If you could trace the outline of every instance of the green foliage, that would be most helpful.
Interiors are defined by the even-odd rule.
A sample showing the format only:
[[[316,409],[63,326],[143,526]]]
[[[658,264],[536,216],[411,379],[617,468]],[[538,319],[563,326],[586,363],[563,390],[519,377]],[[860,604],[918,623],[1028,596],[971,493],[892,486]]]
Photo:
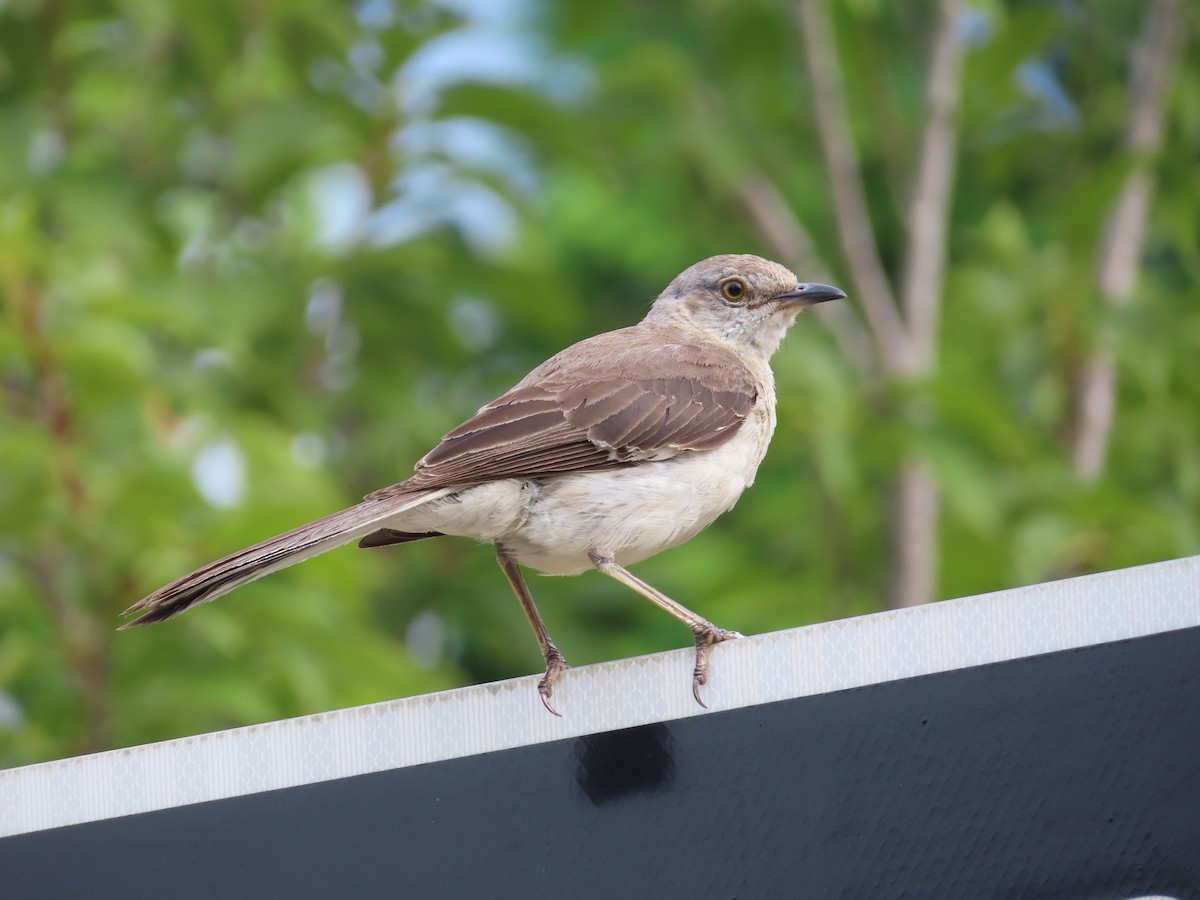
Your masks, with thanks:
[[[515,5],[333,2],[160,4],[151,0],[19,0],[0,7],[0,766],[356,704],[535,671],[540,664],[526,625],[488,550],[448,539],[369,553],[347,548],[285,571],[166,625],[115,634],[118,612],[145,593],[210,559],[353,502],[361,493],[401,479],[439,436],[551,353],[589,334],[633,322],[674,273],[712,252],[772,252],[742,198],[748,178],[768,178],[811,234],[835,281],[848,287],[791,4],[696,1],[681,7],[628,2]],[[943,492],[941,595],[952,596],[1200,552],[1200,377],[1195,146],[1200,134],[1200,63],[1186,52],[1170,102],[1140,288],[1128,310],[1107,310],[1095,290],[1095,255],[1106,211],[1132,162],[1121,149],[1128,93],[1127,55],[1142,5],[986,4],[979,8],[987,27],[968,59],[938,374],[928,384],[895,386],[816,314],[799,324],[777,358],[781,424],[757,485],[731,514],[690,544],[643,564],[639,574],[725,627],[758,632],[882,608],[888,583],[890,494],[897,459],[913,451],[930,463]],[[833,7],[851,114],[884,261],[896,268],[920,130],[932,6],[846,0]],[[592,575],[532,582],[557,643],[576,664],[686,644],[680,625],[613,582]],[[1107,476],[1090,486],[1071,477],[1069,442],[1082,363],[1098,340],[1112,341],[1121,374]],[[1021,86],[1020,68],[1048,60],[1074,109],[1073,120]],[[196,468],[214,459],[244,471],[244,489],[224,498],[197,490]],[[516,55],[526,74],[487,70],[483,45]],[[429,59],[455,41],[463,46],[442,83]],[[918,428],[902,412],[914,403],[929,411]]]

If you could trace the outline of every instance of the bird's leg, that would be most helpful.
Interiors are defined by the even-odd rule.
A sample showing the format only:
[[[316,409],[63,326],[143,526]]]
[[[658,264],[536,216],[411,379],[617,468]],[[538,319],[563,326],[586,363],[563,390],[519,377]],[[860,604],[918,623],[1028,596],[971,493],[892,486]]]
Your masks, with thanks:
[[[569,667],[564,657],[553,642],[516,561],[509,556],[500,546],[496,545],[497,560],[520,602],[523,610],[531,626],[544,658],[546,666],[545,674],[538,684],[538,690],[545,708],[554,715],[561,717],[560,713],[553,707],[550,701],[554,686],[560,675]]]
[[[723,629],[693,612],[635,576],[608,556],[594,551],[588,555],[598,570],[639,593],[688,626],[694,634],[696,652],[693,676],[693,696],[701,706],[707,708],[700,695],[700,687],[706,683],[712,646],[718,642],[743,637],[740,633]]]

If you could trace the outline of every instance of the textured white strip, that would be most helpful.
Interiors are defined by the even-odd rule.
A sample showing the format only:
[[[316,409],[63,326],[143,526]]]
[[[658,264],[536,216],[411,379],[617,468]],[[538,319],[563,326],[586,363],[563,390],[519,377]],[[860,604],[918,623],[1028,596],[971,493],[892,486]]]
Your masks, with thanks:
[[[556,718],[543,711],[536,690],[536,676],[0,771],[0,836],[15,834],[361,774],[705,713],[692,699],[690,687],[691,649],[570,669],[555,690],[555,702],[565,718]],[[703,694],[713,712],[1200,625],[1200,556],[763,635],[720,645],[714,650],[710,681]]]

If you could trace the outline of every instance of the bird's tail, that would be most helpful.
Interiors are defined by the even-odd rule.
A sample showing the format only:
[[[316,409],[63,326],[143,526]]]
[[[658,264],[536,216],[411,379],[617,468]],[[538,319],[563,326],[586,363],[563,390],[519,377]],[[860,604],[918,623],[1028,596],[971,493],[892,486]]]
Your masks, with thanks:
[[[126,609],[122,615],[140,614],[137,618],[120,626],[119,630],[159,622],[177,615],[198,604],[210,601],[226,594],[240,586],[379,530],[382,522],[423,503],[447,491],[429,490],[371,499],[271,538],[211,563],[157,590]]]

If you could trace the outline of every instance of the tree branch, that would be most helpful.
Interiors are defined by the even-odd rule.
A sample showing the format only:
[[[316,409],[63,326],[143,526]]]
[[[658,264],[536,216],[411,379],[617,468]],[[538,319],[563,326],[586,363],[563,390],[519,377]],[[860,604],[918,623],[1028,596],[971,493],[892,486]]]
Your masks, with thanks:
[[[760,173],[752,173],[741,183],[740,198],[758,229],[777,256],[792,265],[797,273],[809,273],[815,277],[823,277],[828,268],[817,254],[814,243],[808,231],[790,208],[775,185]],[[801,274],[800,278],[809,278],[810,274]]]
[[[890,604],[894,608],[916,606],[933,600],[937,590],[939,561],[938,528],[940,513],[940,493],[933,474],[925,461],[910,453],[901,463],[893,504],[893,519],[891,524],[893,563]]]
[[[902,302],[911,352],[905,375],[930,376],[937,368],[937,346],[948,238],[948,225],[957,154],[957,127],[965,43],[960,21],[961,7],[959,0],[942,0],[926,82],[926,110],[915,182],[907,216],[908,241],[905,258]],[[936,479],[927,462],[911,450],[902,462],[893,503],[893,574],[891,604],[898,608],[933,601],[938,587],[940,496]],[[920,425],[929,415],[928,406],[915,406],[911,401],[903,413],[909,425]]]
[[[915,185],[907,217],[909,239],[906,255],[902,300],[913,357],[911,361],[916,373],[926,374],[936,366],[936,345],[941,312],[949,213],[956,167],[958,116],[965,42],[960,23],[961,3],[957,0],[943,0],[926,83],[927,112]]]
[[[885,368],[894,373],[910,369],[911,348],[878,252],[862,182],[858,153],[850,129],[843,82],[826,0],[800,0],[797,17],[802,35],[809,76],[813,86],[816,121],[832,189],[841,244],[856,291]]]
[[[1130,117],[1125,141],[1135,163],[1112,206],[1098,250],[1096,279],[1100,296],[1112,309],[1126,306],[1132,294],[1144,245],[1146,220],[1154,183],[1150,160],[1161,148],[1166,99],[1183,40],[1182,0],[1155,0],[1147,9],[1140,34],[1131,51]],[[1085,482],[1095,481],[1105,468],[1114,417],[1117,380],[1116,361],[1108,336],[1102,332],[1082,374],[1078,397],[1078,420],[1073,449],[1074,474]]]

